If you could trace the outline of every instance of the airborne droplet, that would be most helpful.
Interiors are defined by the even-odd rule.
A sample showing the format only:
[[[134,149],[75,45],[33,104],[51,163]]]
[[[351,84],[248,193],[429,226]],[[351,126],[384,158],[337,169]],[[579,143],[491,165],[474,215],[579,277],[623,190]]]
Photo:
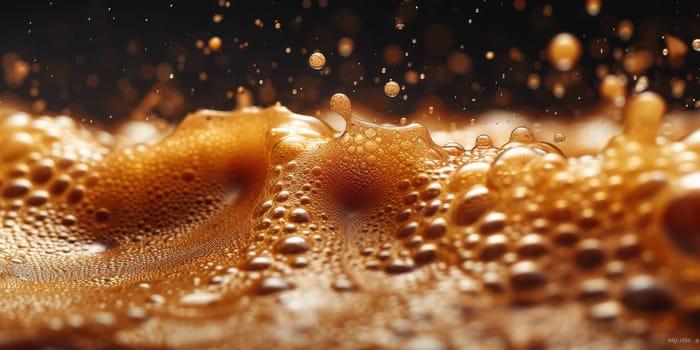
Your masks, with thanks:
[[[385,84],[384,88],[384,92],[386,96],[390,97],[394,97],[398,95],[400,91],[400,87],[399,84],[393,81],[390,81]]]
[[[320,70],[324,67],[326,63],[326,59],[324,55],[320,52],[315,52],[310,55],[308,60],[310,67],[316,70]]]

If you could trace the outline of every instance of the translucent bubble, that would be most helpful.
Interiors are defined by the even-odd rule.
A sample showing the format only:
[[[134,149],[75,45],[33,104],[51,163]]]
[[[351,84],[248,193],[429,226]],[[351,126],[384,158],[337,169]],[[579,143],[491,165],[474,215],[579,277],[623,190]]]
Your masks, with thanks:
[[[562,132],[556,132],[554,135],[553,140],[554,138],[554,142],[559,143],[561,143],[565,141],[566,139],[566,135]]]
[[[311,68],[318,70],[322,69],[325,65],[326,63],[326,59],[324,55],[320,52],[315,52],[310,55],[310,56],[308,61]]]
[[[514,147],[503,152],[494,162],[488,174],[488,178],[491,184],[498,188],[506,188],[511,186],[520,180],[526,169],[525,165],[529,162],[539,157],[540,155],[529,147]]]
[[[352,118],[351,103],[349,97],[342,93],[335,93],[331,98],[330,102],[330,106],[332,110],[343,117],[347,122]]]
[[[694,50],[700,52],[700,38],[698,38],[693,40],[691,45]]]
[[[547,52],[550,63],[556,68],[561,71],[567,71],[571,69],[575,66],[582,54],[582,48],[579,39],[573,35],[568,33],[560,33],[553,38],[548,45]]]
[[[398,95],[400,91],[400,87],[399,84],[393,81],[390,81],[385,84],[384,89],[384,93],[389,97],[394,97]]]

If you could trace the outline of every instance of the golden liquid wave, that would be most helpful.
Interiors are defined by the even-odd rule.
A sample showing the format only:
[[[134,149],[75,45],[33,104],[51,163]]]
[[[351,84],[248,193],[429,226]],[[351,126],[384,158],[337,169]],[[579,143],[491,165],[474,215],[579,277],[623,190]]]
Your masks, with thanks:
[[[295,114],[280,106],[225,112],[203,110],[189,116],[169,135],[149,143],[124,146],[117,135],[87,130],[68,117],[35,117],[18,112],[5,112],[0,121],[0,281],[3,293],[0,304],[0,343],[7,348],[53,346],[84,348],[406,348],[410,349],[574,347],[619,348],[654,348],[700,337],[700,239],[700,132],[675,142],[657,139],[656,131],[665,109],[659,96],[646,92],[628,101],[624,130],[598,154],[567,158],[556,146],[539,140],[525,126],[514,129],[507,144],[495,146],[488,135],[479,136],[471,150],[458,145],[437,146],[422,125],[386,126],[353,119],[348,105],[336,108],[347,120],[345,131],[339,134],[318,119]]]

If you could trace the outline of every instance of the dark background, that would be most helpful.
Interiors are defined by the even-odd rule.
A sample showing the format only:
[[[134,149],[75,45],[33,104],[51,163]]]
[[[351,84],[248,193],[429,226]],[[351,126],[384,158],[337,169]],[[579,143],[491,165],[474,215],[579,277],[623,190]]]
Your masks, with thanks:
[[[0,90],[8,100],[13,96],[28,103],[37,111],[61,112],[96,121],[114,122],[141,108],[143,114],[175,119],[197,108],[232,109],[236,104],[236,90],[239,85],[251,90],[256,105],[268,105],[278,100],[293,110],[311,114],[327,105],[328,97],[339,90],[350,95],[354,104],[365,104],[394,118],[420,112],[433,105],[439,112],[468,115],[492,108],[576,116],[599,102],[597,69],[603,66],[612,73],[625,73],[612,52],[648,48],[658,53],[657,63],[644,72],[651,82],[649,89],[664,94],[672,109],[697,109],[696,99],[700,97],[700,53],[689,47],[683,69],[671,69],[661,55],[664,33],[672,34],[688,45],[700,35],[700,0],[658,1],[624,1],[602,0],[602,11],[594,17],[586,12],[585,1],[526,1],[523,9],[516,9],[514,1],[326,1],[230,1],[228,8],[223,1],[53,1],[17,1],[4,3],[0,20],[0,56],[13,52],[33,67],[26,79],[15,85],[0,80]],[[574,33],[583,43],[583,57],[569,77],[551,68],[542,51],[553,36],[563,31]],[[398,97],[391,99],[382,94],[383,84],[391,78],[404,85],[404,74],[410,70],[427,74],[425,79],[407,87]],[[450,72],[445,64],[449,54],[456,51],[469,55],[472,69],[462,75]],[[394,67],[382,57],[386,47],[394,43],[410,54]],[[326,53],[328,72],[313,71],[307,64],[308,55],[315,50]],[[620,40],[614,31],[622,19],[630,19],[636,28],[630,41]],[[206,43],[211,36],[219,36],[223,43],[221,50],[207,54],[196,46],[197,39]],[[356,45],[351,57],[339,57],[336,47],[340,37],[351,37]],[[687,81],[684,96],[672,97],[669,88],[672,78]],[[550,85],[560,79],[568,80],[566,96],[554,98]],[[594,41],[603,42],[608,49],[603,57],[592,56],[589,48]],[[527,88],[527,75],[536,73],[543,81],[538,89]],[[274,86],[273,95],[260,93],[260,80],[266,87]],[[524,59],[512,60],[510,49],[518,48]],[[158,100],[143,102],[157,88]],[[396,28],[397,17],[406,23],[402,31]],[[214,14],[224,15],[220,24],[211,20]],[[174,79],[162,79],[169,66]],[[493,50],[495,58],[487,61],[485,53]],[[629,76],[630,90],[636,77]],[[551,16],[544,14],[549,5]]]

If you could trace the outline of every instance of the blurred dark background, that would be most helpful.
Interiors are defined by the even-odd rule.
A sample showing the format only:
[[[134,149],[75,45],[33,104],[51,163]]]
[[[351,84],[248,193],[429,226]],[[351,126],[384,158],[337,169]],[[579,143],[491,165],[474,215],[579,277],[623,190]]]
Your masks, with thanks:
[[[197,108],[232,109],[244,87],[258,106],[280,101],[294,111],[311,114],[328,106],[328,98],[335,92],[345,92],[357,103],[396,118],[416,113],[473,114],[492,108],[510,109],[516,112],[554,113],[572,116],[583,113],[600,102],[599,85],[604,74],[617,74],[627,77],[625,89],[644,88],[662,93],[673,109],[698,109],[700,96],[700,52],[693,49],[693,39],[700,39],[700,0],[657,1],[599,1],[600,12],[594,11],[595,0],[561,1],[504,0],[500,1],[338,1],[332,0],[254,1],[77,1],[6,1],[0,16],[0,49],[3,77],[0,81],[1,100],[22,100],[36,112],[60,112],[86,119],[109,123],[134,113],[142,117],[151,115],[174,120]],[[563,73],[553,68],[544,53],[548,43],[559,32],[570,32],[581,40],[583,55],[573,70]],[[680,66],[670,64],[663,51],[666,47],[665,34],[684,42],[687,51]],[[627,54],[642,50],[653,53],[651,63],[631,70],[623,64]],[[314,50],[326,54],[326,67],[319,71],[309,68],[308,57]],[[405,88],[394,98],[387,97],[382,90],[388,80],[396,81]],[[219,51],[207,45],[213,36],[222,39]],[[638,78],[648,77],[648,87],[639,87]],[[622,25],[633,32],[621,36]]]

